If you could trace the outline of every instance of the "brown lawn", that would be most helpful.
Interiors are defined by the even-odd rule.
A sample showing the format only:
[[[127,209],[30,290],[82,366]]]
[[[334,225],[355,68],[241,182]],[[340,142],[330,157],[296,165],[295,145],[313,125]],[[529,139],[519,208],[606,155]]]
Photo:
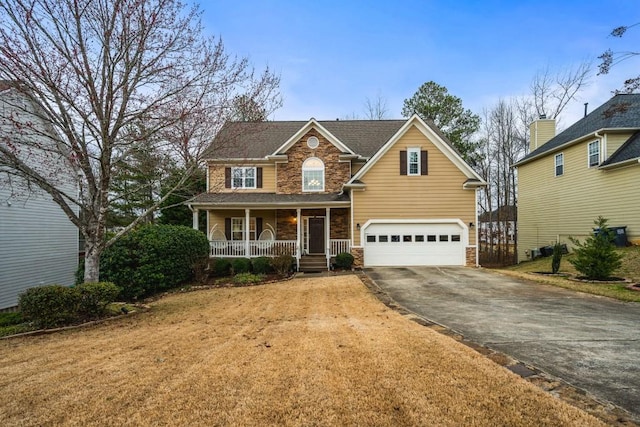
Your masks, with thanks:
[[[410,321],[378,302],[355,275],[326,278],[300,279],[257,287],[207,290],[169,296],[155,303],[151,311],[98,326],[56,334],[0,341],[0,425],[315,425],[419,425],[460,426],[601,425],[597,419],[552,397],[456,341]]]

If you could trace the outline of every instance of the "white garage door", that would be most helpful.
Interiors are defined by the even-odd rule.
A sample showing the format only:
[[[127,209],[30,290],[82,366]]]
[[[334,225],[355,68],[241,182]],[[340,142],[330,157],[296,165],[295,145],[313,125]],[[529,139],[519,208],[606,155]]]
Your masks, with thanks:
[[[364,266],[420,266],[431,265],[435,266],[458,265],[465,265],[465,250],[463,228],[457,223],[371,223],[364,229]]]

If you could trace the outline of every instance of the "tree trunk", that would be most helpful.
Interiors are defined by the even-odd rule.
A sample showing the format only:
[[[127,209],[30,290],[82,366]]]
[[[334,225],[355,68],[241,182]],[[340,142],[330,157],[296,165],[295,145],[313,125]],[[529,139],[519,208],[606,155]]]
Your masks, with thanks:
[[[87,241],[85,245],[85,255],[84,282],[86,283],[99,282],[99,273],[100,251],[97,245],[93,242]]]

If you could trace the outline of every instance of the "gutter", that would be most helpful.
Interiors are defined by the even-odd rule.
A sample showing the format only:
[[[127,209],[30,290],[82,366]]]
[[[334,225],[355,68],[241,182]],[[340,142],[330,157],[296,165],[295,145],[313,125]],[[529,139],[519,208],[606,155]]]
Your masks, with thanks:
[[[635,159],[630,159],[620,162],[610,164],[602,166],[599,166],[598,169],[605,170],[607,170],[619,168],[627,166],[630,166],[636,163],[640,164],[640,158],[633,158]]]

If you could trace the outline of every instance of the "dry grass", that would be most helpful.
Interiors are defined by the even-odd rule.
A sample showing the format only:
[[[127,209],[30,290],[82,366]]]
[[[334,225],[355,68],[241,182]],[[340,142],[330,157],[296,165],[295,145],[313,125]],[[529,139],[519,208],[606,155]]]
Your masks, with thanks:
[[[0,388],[3,393],[0,409],[0,425],[370,425],[387,426],[410,425],[523,425],[601,425],[595,418],[550,396],[458,342],[405,319],[376,300],[355,275],[330,278],[298,279],[283,283],[249,288],[219,289],[174,295],[158,301],[150,312],[91,328],[44,336],[0,341]]]

